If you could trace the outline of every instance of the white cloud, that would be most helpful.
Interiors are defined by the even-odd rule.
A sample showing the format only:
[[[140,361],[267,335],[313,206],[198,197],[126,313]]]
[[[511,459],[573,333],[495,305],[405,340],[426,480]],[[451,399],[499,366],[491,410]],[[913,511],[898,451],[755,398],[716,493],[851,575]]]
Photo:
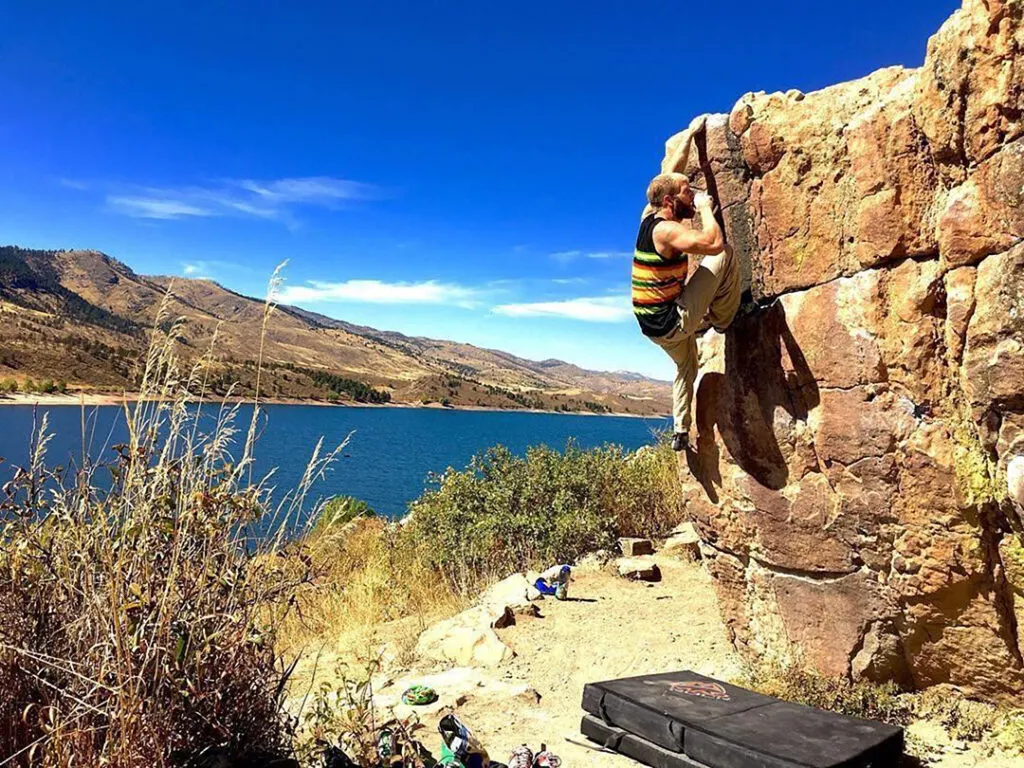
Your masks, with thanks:
[[[180,201],[151,197],[107,196],[107,203],[111,210],[136,218],[144,218],[170,220],[188,216],[207,217],[215,214],[208,209]]]
[[[82,191],[98,188],[106,191],[106,204],[110,211],[137,218],[171,220],[192,217],[242,217],[281,221],[290,226],[295,224],[294,212],[298,209],[312,207],[335,209],[345,204],[384,198],[384,192],[374,185],[343,179],[319,176],[269,180],[229,179],[210,185],[159,187],[113,184],[96,184],[64,179],[60,182],[63,186]]]
[[[619,251],[595,251],[569,250],[549,254],[553,260],[563,263],[567,263],[582,258],[602,260],[607,259],[623,259],[631,255],[629,252]]]
[[[616,295],[606,297],[585,297],[556,301],[507,304],[497,306],[492,309],[493,313],[514,317],[558,317],[590,322],[620,322],[628,319],[633,315],[628,299]]]
[[[555,252],[550,255],[553,260],[565,262],[573,260],[582,256],[583,252],[579,250],[571,250],[569,251]]]
[[[334,302],[387,304],[423,304],[452,305],[464,308],[473,308],[479,306],[480,293],[477,289],[433,280],[413,283],[405,282],[390,283],[378,280],[350,280],[345,282],[309,281],[306,285],[286,286],[280,291],[279,300],[284,303],[296,304],[307,303]]]
[[[367,200],[380,198],[380,190],[371,185],[353,181],[328,177],[309,177],[305,178],[288,178],[270,181],[241,180],[237,182],[238,186],[264,199],[278,203],[321,203],[342,200]]]

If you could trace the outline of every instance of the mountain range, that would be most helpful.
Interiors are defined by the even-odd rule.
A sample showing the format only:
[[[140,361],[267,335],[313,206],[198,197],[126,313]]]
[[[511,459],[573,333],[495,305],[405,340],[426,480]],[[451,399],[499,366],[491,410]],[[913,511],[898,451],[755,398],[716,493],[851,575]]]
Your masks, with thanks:
[[[264,323],[266,302],[238,294],[208,279],[140,275],[115,258],[93,250],[37,250],[0,246],[0,380],[23,389],[61,381],[73,392],[130,392],[137,381],[142,357],[162,304],[161,328],[175,335],[182,360],[192,361],[212,350],[210,383],[216,395],[250,395],[255,391],[257,363],[264,340],[260,392],[276,398],[345,402],[353,401],[649,414],[664,414],[670,409],[670,384],[634,373],[589,371],[557,359],[534,361],[469,344],[418,337],[356,325],[292,306],[277,306]]]

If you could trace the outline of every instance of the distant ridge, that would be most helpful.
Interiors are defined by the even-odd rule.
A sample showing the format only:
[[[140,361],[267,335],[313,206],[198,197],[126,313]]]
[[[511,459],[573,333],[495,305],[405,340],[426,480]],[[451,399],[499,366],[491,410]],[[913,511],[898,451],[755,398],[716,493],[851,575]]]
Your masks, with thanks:
[[[238,294],[209,279],[139,275],[119,260],[93,250],[35,250],[0,246],[0,380],[59,379],[82,391],[122,391],[132,389],[138,361],[159,308],[173,282],[166,319],[184,319],[176,338],[186,359],[204,355],[217,331],[214,392],[226,394],[231,383],[240,382],[239,395],[254,387],[264,301]],[[533,361],[497,350],[361,326],[293,306],[279,305],[268,323],[261,390],[269,396],[346,402],[356,400],[501,408],[527,408],[651,415],[669,412],[670,384],[630,372],[594,372],[560,360]]]

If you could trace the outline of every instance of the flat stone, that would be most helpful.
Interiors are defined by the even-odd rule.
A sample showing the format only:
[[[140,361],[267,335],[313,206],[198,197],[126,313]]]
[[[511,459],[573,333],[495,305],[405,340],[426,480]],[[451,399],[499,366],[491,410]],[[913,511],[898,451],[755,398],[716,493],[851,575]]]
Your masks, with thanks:
[[[624,557],[637,557],[653,554],[654,550],[653,544],[649,539],[635,538],[621,538],[619,541],[620,549]]]
[[[701,558],[700,543],[700,537],[692,523],[685,522],[673,530],[658,552],[683,560],[696,561]]]
[[[447,661],[462,666],[474,666],[495,667],[513,658],[515,653],[499,639],[494,630],[486,626],[459,624],[459,616],[454,619],[440,622],[424,631],[417,643],[416,650],[419,655],[437,661]]]
[[[648,557],[638,557],[636,558],[621,558],[616,563],[617,571],[621,577],[636,581],[655,582],[661,581],[661,572],[655,561]]]
[[[510,576],[489,588],[478,601],[480,605],[492,606],[501,611],[508,608],[514,615],[535,614],[537,609],[532,603],[540,598],[540,594],[533,584],[525,575],[517,573]]]

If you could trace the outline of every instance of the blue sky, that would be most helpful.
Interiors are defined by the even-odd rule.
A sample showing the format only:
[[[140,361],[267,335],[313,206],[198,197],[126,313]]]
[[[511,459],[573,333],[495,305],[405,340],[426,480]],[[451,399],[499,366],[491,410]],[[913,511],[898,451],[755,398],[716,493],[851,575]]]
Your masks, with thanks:
[[[312,310],[375,327],[495,347],[535,359],[557,357],[596,369],[627,369],[670,379],[671,362],[639,334],[628,305],[629,256],[646,183],[658,168],[664,141],[699,113],[727,111],[747,90],[812,90],[893,64],[921,65],[928,38],[959,4],[956,0],[755,3],[589,2],[259,2],[54,2],[0,4],[0,242],[47,248],[76,247],[103,250],[142,273],[209,277],[238,292],[260,296],[274,267],[287,258],[285,299]]]

